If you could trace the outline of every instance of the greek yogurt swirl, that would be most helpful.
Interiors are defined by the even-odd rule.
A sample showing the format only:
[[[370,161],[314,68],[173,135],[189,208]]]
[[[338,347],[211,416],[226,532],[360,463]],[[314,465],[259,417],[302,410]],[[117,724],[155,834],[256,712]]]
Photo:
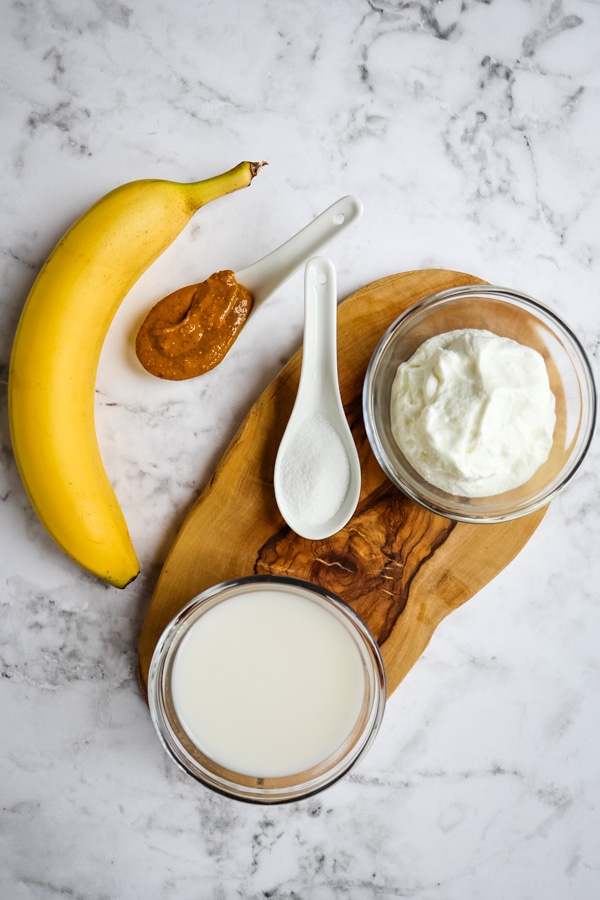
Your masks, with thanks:
[[[493,496],[525,483],[545,461],[551,449],[555,424],[555,403],[543,357],[536,351],[511,339],[478,329],[460,329],[432,337],[423,343],[408,361],[399,366],[391,391],[391,422],[393,436],[409,463],[430,483],[452,494],[470,497]]]

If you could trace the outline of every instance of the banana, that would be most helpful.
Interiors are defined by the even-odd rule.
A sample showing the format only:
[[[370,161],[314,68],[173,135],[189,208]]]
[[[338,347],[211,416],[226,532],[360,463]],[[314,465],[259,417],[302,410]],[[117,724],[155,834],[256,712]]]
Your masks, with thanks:
[[[139,277],[173,241],[200,207],[219,197],[248,186],[263,163],[244,162],[217,177],[189,184],[153,179],[139,180],[124,184],[103,197],[69,229],[44,264],[25,303],[14,340],[9,369],[9,414],[11,438],[17,466],[32,506],[52,538],[78,564],[109,583],[122,589],[139,574],[139,565],[124,517],[101,460],[94,420],[95,381],[101,350],[110,324],[122,300]]]

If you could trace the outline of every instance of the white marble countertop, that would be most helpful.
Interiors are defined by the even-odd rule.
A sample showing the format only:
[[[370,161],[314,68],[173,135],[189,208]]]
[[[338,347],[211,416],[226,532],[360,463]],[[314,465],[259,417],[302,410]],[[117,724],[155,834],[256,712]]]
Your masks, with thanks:
[[[189,383],[161,383],[135,368],[130,341],[142,313],[169,290],[223,268],[240,268],[272,249],[344,193],[356,193],[364,203],[364,217],[326,251],[337,267],[340,297],[389,273],[431,267],[455,269],[526,291],[565,317],[585,345],[597,373],[600,338],[600,5],[592,0],[305,1],[296,4],[145,0],[28,0],[4,4],[0,46],[2,189],[0,196],[1,566],[0,897],[7,900],[267,898],[271,900],[410,897],[419,900],[590,900],[599,896],[600,722],[600,496],[597,440],[576,480],[553,504],[535,535],[507,569],[438,628],[429,647],[389,701],[379,739],[356,771],[317,798],[283,807],[257,808],[217,796],[181,775],[159,746],[136,682],[138,637],[156,578],[174,533],[253,402],[301,342],[303,274],[297,273],[249,326],[219,370]],[[141,560],[143,573],[125,592],[109,588],[77,567],[51,542],[29,506],[13,461],[5,409],[8,360],[17,319],[34,277],[60,235],[92,202],[118,184],[143,176],[189,180],[215,175],[244,159],[269,160],[250,189],[207,206],[129,294],[112,325],[97,374],[98,437]]]

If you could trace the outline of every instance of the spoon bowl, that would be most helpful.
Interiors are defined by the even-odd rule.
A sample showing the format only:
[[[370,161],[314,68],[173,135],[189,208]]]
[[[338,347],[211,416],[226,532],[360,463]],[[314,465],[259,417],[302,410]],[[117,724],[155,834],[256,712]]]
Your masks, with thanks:
[[[288,526],[303,538],[317,540],[333,535],[346,525],[355,511],[360,494],[361,474],[359,457],[344,411],[339,388],[337,360],[337,296],[335,267],[328,259],[317,257],[308,261],[305,272],[305,313],[303,355],[299,386],[293,409],[278,450],[274,472],[274,490],[279,509]]]

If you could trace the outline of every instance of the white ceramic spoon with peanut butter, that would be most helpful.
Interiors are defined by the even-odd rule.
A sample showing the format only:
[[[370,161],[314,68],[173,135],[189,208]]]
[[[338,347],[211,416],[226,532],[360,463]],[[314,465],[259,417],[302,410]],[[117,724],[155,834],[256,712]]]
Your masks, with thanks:
[[[356,197],[349,195],[341,198],[285,243],[255,263],[236,272],[230,270],[214,273],[206,281],[178,289],[153,306],[139,329],[136,339],[136,354],[143,367],[152,374],[167,380],[183,380],[198,376],[214,368],[227,354],[249,317],[302,265],[362,214],[362,204]]]

